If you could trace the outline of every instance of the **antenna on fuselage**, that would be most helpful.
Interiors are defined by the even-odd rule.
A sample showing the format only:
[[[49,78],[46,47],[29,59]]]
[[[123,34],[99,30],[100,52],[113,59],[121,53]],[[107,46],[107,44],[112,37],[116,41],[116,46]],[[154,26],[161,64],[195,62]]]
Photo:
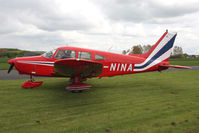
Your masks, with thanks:
[[[129,49],[125,55],[129,55],[133,50],[133,47]]]
[[[113,45],[110,46],[112,47],[109,47],[107,51],[110,52],[111,48],[112,50]]]

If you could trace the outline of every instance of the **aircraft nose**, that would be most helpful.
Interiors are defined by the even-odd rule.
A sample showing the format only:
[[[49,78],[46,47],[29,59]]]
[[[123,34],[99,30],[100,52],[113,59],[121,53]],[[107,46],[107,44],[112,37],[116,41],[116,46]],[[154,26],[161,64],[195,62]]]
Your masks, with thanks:
[[[15,59],[12,59],[7,62],[10,64],[9,70],[8,68],[8,73],[10,73],[13,68],[15,64]]]
[[[13,64],[15,61],[15,59],[12,59],[8,61],[8,64]]]

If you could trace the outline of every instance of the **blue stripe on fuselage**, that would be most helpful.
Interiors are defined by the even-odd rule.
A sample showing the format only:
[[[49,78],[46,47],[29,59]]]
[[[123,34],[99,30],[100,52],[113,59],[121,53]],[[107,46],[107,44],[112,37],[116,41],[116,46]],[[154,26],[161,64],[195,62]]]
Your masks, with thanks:
[[[135,65],[134,69],[141,69],[149,65],[158,58],[166,52],[171,48],[172,48],[175,40],[176,35],[161,49],[156,55],[155,55],[150,59],[152,60],[150,60],[145,64],[142,66],[136,67]]]

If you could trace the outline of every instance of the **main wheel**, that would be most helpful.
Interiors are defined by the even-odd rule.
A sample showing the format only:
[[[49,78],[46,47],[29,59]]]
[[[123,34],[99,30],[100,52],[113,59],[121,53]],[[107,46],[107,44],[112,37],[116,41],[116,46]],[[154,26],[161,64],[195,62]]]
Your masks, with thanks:
[[[23,89],[32,89],[32,87],[26,87]]]
[[[73,90],[70,92],[75,93],[81,93],[83,91],[81,90]]]

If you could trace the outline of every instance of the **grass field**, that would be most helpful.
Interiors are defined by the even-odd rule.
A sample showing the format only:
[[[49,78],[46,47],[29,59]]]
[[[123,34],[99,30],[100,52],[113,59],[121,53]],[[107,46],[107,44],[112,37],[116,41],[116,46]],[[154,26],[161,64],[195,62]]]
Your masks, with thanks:
[[[9,59],[10,61],[10,58],[9,58],[0,58],[0,63],[7,63]]]
[[[170,58],[169,63],[173,65],[177,65],[190,66],[199,66],[199,59],[171,59]]]
[[[10,66],[8,63],[0,63],[0,70],[8,70]]]
[[[110,78],[95,79],[91,79],[86,82],[94,85],[91,89],[82,93],[71,93],[66,91],[65,87],[68,83],[66,79],[58,78],[42,79],[44,82],[43,86],[32,89],[22,89],[20,86],[24,80],[14,80],[0,81],[0,132],[5,133],[35,133],[39,132],[50,133],[128,133],[199,133],[199,71],[195,70],[196,71],[189,71],[167,72],[160,73],[156,72],[123,76],[119,76]]]
[[[7,70],[8,69],[10,65],[7,63],[9,59],[10,58],[0,58],[0,70]]]

